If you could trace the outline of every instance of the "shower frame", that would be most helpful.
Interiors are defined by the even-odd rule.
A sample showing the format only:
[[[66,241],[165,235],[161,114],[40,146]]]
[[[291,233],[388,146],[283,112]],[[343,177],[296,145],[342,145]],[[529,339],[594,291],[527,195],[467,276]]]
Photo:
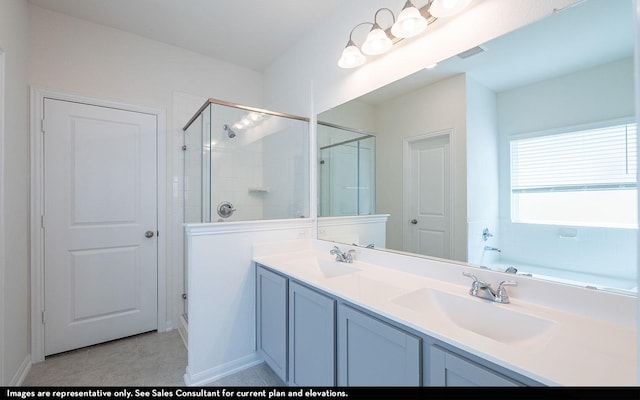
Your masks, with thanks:
[[[311,119],[294,115],[243,105],[227,101],[212,98],[208,98],[204,103],[194,114],[184,126],[182,129],[185,135],[189,127],[200,118],[203,112],[212,105],[217,105],[230,107],[249,112],[253,112],[271,116],[301,121],[309,123]],[[183,301],[183,317],[188,323],[188,300],[187,296],[188,290],[188,272],[186,267],[187,263],[185,254],[183,264],[183,282],[184,290],[182,295]],[[200,223],[205,223],[204,218],[206,214],[204,208],[207,203],[205,196],[205,190],[210,188],[210,183],[205,181],[205,174],[201,173],[200,178],[201,196],[200,200],[201,204],[201,218]],[[200,140],[203,140],[204,131],[201,127]],[[182,148],[186,151],[186,143]],[[184,222],[184,211],[183,213],[183,223]],[[201,162],[201,171],[203,166]],[[209,209],[209,214],[212,212]]]
[[[357,187],[356,197],[356,211],[355,215],[363,215],[360,213],[361,191],[361,179],[359,167],[360,167],[360,142],[371,138],[376,139],[376,135],[373,133],[358,129],[344,126],[330,122],[318,121],[317,124],[328,127],[329,128],[336,129],[361,135],[361,137],[356,137],[339,142],[326,145],[318,148],[318,157],[321,158],[321,151],[355,142],[358,142],[358,148],[357,161],[358,167],[356,187]],[[319,167],[318,172],[319,191],[318,196],[319,199],[323,196],[321,192],[325,189],[321,177],[321,170]],[[328,213],[331,215],[321,215],[321,209],[323,207],[320,200],[318,202],[318,216],[331,216],[332,213]],[[373,210],[375,210],[375,188],[371,200],[371,205]],[[373,169],[375,175],[375,158],[377,150],[376,148],[374,151],[374,162]],[[374,179],[374,187],[375,185],[375,177]]]
[[[202,114],[209,106],[213,104],[230,107],[250,112],[253,112],[277,117],[303,121],[309,123],[310,119],[309,118],[278,112],[268,110],[244,105],[222,100],[212,98],[208,98],[204,103],[195,113],[185,125],[182,129],[184,134],[186,134],[188,129]],[[201,174],[201,197],[200,201],[201,205],[201,223],[206,221],[205,215],[209,215],[209,221],[212,214],[211,209],[205,211],[204,206],[210,202],[205,196],[205,188],[208,188],[210,193],[209,183],[205,181],[205,176]]]

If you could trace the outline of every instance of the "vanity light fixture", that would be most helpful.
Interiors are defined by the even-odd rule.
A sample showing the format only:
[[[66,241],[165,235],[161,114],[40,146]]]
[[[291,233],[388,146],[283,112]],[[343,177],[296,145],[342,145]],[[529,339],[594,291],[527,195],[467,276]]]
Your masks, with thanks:
[[[430,9],[430,13],[437,18],[443,18],[451,16],[456,14],[460,12],[470,4],[472,0],[434,0],[431,5]]]
[[[406,38],[416,36],[426,29],[428,25],[428,20],[422,16],[419,10],[415,7],[411,1],[407,1],[399,15],[397,21],[392,25],[391,32],[395,37]]]
[[[381,8],[376,11],[373,22],[363,22],[356,25],[351,31],[347,43],[337,64],[342,68],[354,68],[366,63],[366,55],[373,56],[382,54],[391,49],[393,45],[403,39],[416,36],[423,32],[428,26],[438,18],[451,16],[460,12],[470,4],[472,0],[427,0],[427,4],[419,10],[411,0],[407,0],[397,19],[392,11],[387,8]],[[353,41],[353,32],[362,25],[370,25],[371,28],[360,48]],[[387,29],[382,29],[378,22],[378,14],[383,10],[390,13],[393,21],[391,27]]]
[[[393,43],[391,39],[387,34],[380,26],[377,21],[378,13],[384,10],[388,11],[391,15],[395,25],[395,17],[392,11],[387,8],[382,8],[377,10],[374,16],[374,22],[372,27],[366,38],[365,42],[362,45],[362,52],[367,55],[377,55],[382,54],[389,50],[392,47]]]

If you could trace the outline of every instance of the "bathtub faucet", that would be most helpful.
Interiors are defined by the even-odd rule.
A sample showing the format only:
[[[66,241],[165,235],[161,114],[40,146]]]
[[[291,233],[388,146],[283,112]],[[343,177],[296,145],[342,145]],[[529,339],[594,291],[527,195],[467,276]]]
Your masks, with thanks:
[[[489,246],[484,246],[484,250],[487,251],[495,251],[500,252],[502,251],[498,248],[493,247]]]

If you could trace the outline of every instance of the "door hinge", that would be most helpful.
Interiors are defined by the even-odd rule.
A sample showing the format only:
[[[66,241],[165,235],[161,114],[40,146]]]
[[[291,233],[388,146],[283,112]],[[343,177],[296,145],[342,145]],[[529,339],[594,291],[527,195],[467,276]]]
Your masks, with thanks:
[[[42,320],[42,321],[43,326],[46,322],[45,313],[44,309],[41,314]]]
[[[43,228],[45,228],[44,221],[44,215],[41,215],[41,228],[45,229]]]
[[[44,135],[45,131],[45,121],[43,117],[41,120],[41,131]]]

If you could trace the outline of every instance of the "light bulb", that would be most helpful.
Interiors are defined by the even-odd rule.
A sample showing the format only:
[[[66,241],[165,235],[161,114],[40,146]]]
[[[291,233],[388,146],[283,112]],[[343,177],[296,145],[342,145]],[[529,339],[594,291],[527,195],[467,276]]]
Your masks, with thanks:
[[[435,0],[429,9],[429,13],[435,17],[438,18],[448,17],[456,14],[460,12],[470,4],[472,0]]]
[[[403,9],[391,29],[392,34],[396,37],[401,38],[407,38],[415,36],[422,32],[428,25],[428,21],[421,15],[419,10],[408,1]]]
[[[391,40],[383,30],[376,23],[367,36],[365,41],[362,46],[362,53],[369,55],[376,55],[381,54],[387,51],[391,48],[393,44]]]
[[[442,1],[443,7],[448,10],[449,10],[453,9],[456,5],[457,4],[457,0],[444,0]]]
[[[340,59],[337,64],[342,68],[353,68],[362,65],[366,60],[365,56],[361,53],[357,46],[351,41],[349,42],[343,51]]]

